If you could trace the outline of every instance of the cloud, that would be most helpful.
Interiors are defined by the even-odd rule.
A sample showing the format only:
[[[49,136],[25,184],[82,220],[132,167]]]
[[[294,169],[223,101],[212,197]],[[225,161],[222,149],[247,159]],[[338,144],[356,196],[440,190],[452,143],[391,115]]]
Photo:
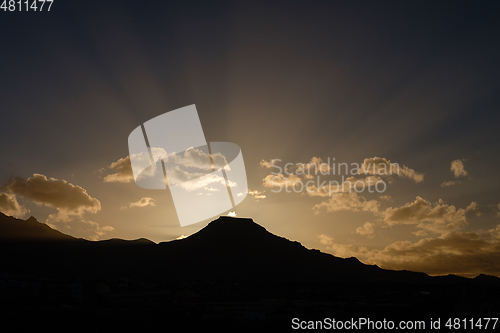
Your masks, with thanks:
[[[309,196],[330,197],[333,193],[350,192],[352,191],[361,192],[367,189],[374,188],[380,193],[386,190],[387,185],[383,178],[395,175],[408,178],[418,183],[424,181],[424,175],[406,166],[401,166],[382,157],[365,158],[362,164],[356,163],[351,163],[351,168],[345,163],[334,163],[330,166],[330,159],[328,159],[328,163],[324,163],[322,159],[318,157],[312,157],[309,163],[295,163],[295,173],[292,173],[287,170],[283,173],[272,173],[266,176],[263,180],[263,186],[270,188],[281,188],[286,187],[296,192],[305,190]],[[342,180],[324,180],[322,182],[318,173],[324,175],[340,175],[343,166],[349,176],[342,175]],[[260,163],[262,167],[269,168],[276,167],[280,170],[284,170],[281,167],[274,165],[274,162],[282,160],[272,160],[268,161],[262,160]],[[300,190],[293,188],[296,183],[301,183]],[[284,167],[293,168],[293,163],[287,163]],[[314,181],[314,175],[318,175],[317,186]],[[362,175],[366,176],[358,178],[352,175]],[[392,182],[391,177],[388,182]]]
[[[160,172],[157,168],[156,162],[161,159],[166,159],[169,157],[163,148],[157,148],[153,147],[151,150],[151,155],[149,152],[145,152],[133,155],[134,166],[136,169],[142,170],[140,174],[137,175],[138,179],[141,177],[149,177],[154,176],[155,173]],[[104,182],[114,182],[129,183],[135,181],[130,156],[126,156],[110,164],[108,168],[115,172],[104,177]],[[152,155],[155,162],[152,168],[150,168]]]
[[[257,199],[264,199],[266,198],[265,191],[252,190],[248,190],[248,194],[251,196],[252,196]],[[245,194],[244,192],[240,192],[236,194],[239,197],[244,196]]]
[[[444,181],[440,186],[442,187],[453,186],[453,185],[461,183],[459,180],[454,180],[456,181]]]
[[[14,194],[4,193],[0,193],[0,211],[5,214],[8,215],[19,218],[23,217],[29,211],[21,206],[18,202],[15,195]]]
[[[359,195],[355,192],[349,192],[345,193],[334,193],[329,200],[320,203],[314,206],[313,209],[315,212],[317,214],[323,211],[332,212],[344,210],[361,211],[366,211],[375,213],[379,212],[379,208],[380,204],[377,200],[367,200],[362,196]]]
[[[374,236],[376,227],[381,227],[385,228],[400,225],[412,225],[419,229],[412,234],[421,237],[431,234],[442,234],[459,230],[468,224],[466,218],[467,212],[473,212],[480,217],[481,214],[475,201],[465,208],[458,208],[453,205],[449,205],[445,203],[441,199],[434,203],[428,201],[420,197],[416,197],[415,201],[411,202],[399,207],[390,207],[384,210],[380,210],[380,202],[376,200],[367,200],[362,196],[355,192],[348,192],[344,193],[334,193],[330,199],[314,206],[313,209],[316,214],[323,212],[331,212],[347,210],[356,211],[366,211],[375,214],[377,222],[367,222],[362,226],[357,228],[356,232],[361,235],[371,238]]]
[[[274,159],[272,159],[268,161],[264,160],[261,160],[260,165],[261,166],[268,169],[272,168],[275,161],[277,160]]]
[[[425,238],[416,242],[406,241],[398,241],[391,244],[382,249],[367,250],[367,248],[353,245],[330,244],[326,247],[332,254],[343,257],[357,256],[361,261],[370,264],[375,264],[383,268],[388,269],[420,271],[435,275],[456,274],[467,276],[475,276],[481,273],[500,276],[500,224],[493,229],[470,232],[451,231],[434,238]]]
[[[226,186],[226,179],[216,173],[200,173],[190,172],[183,170],[178,165],[168,170],[168,181],[169,185],[176,184],[181,187],[187,191],[193,191],[199,189],[205,189],[210,192],[214,192],[215,188],[208,186],[212,184],[214,185],[218,184]],[[236,184],[235,182],[228,180],[228,185],[233,188]]]
[[[466,216],[467,211],[473,211],[478,214],[476,202],[472,202],[468,207],[458,209],[454,206],[445,204],[440,198],[437,203],[432,203],[426,200],[421,197],[417,196],[414,202],[408,203],[403,206],[395,208],[387,208],[383,214],[385,223],[389,226],[405,224],[410,224],[415,225],[419,228],[427,232],[438,233],[444,233],[457,230],[467,225]]]
[[[345,180],[343,184],[343,188],[348,188],[348,191],[363,191],[379,183],[384,183],[384,186],[386,186],[384,181],[378,176],[368,176],[364,178],[349,177]]]
[[[197,168],[203,170],[212,170],[212,165],[211,158],[216,169],[225,168],[226,170],[230,169],[227,161],[226,157],[219,152],[211,155],[200,149],[191,147],[182,153],[168,156],[166,160],[168,164],[182,166],[192,168]]]
[[[374,188],[379,192],[384,192],[387,186],[383,178],[395,175],[408,178],[418,183],[424,181],[424,175],[406,166],[401,166],[382,157],[365,158],[362,164],[355,163],[351,163],[351,168],[345,163],[339,163],[330,165],[330,158],[328,163],[324,163],[322,159],[318,157],[312,157],[309,163],[295,163],[295,174],[285,170],[286,175],[273,173],[266,176],[263,180],[263,186],[270,188],[280,188],[287,187],[297,191],[293,186],[297,183],[302,183],[298,191],[307,190],[308,196],[330,197],[333,193],[348,192],[354,191],[361,192],[370,188]],[[319,173],[323,175],[340,175],[343,166],[348,174],[352,175],[346,177],[342,176],[342,180],[320,180],[318,175],[317,186],[313,179]],[[279,160],[272,160],[268,161],[262,160],[260,163],[262,167],[268,168],[275,167],[274,162]],[[364,174],[365,177],[359,177],[352,176]],[[291,165],[293,163],[288,163],[284,166]],[[284,169],[276,166],[280,170]]]
[[[363,226],[357,228],[356,231],[359,234],[370,238],[373,237],[373,234],[375,230],[374,228],[374,224],[370,222],[366,222]]]
[[[455,178],[457,178],[468,175],[468,173],[465,169],[462,161],[458,159],[451,162],[450,170],[454,175]],[[453,180],[451,181],[445,181],[439,186],[443,187],[452,186],[458,184],[462,183],[461,182],[460,180]]]
[[[153,199],[149,197],[144,197],[142,198],[136,202],[134,202],[130,203],[126,206],[121,207],[121,209],[125,209],[135,207],[140,207],[155,206],[155,203]]]
[[[85,213],[96,213],[101,210],[101,205],[99,201],[88,194],[84,188],[70,183],[64,180],[52,179],[40,174],[34,174],[32,178],[25,179],[18,177],[11,179],[8,183],[3,186],[3,190],[9,193],[33,201],[36,205],[51,207],[57,209],[59,213],[48,216],[50,220],[59,220],[64,221],[69,220],[71,216],[77,216],[81,217]]]
[[[177,154],[167,154],[164,149],[152,147],[151,154],[145,153],[134,155],[134,167],[139,170],[144,170],[137,176],[139,180],[144,177],[154,177],[159,172],[163,173],[163,169],[158,167],[158,161],[163,160],[168,175],[167,180],[170,185],[177,184],[189,191],[205,187],[211,183],[217,183],[226,184],[224,178],[211,173],[213,169],[212,167],[211,156],[216,169],[223,168],[226,170],[231,170],[225,157],[220,153],[216,153],[211,155],[197,148],[192,147],[181,153]],[[104,182],[116,182],[129,183],[135,181],[130,156],[126,156],[111,164],[108,168],[116,172],[104,177]],[[183,184],[207,175],[209,176],[189,184]],[[151,165],[151,155],[156,164]],[[230,181],[229,186],[236,186]]]
[[[333,244],[333,237],[323,234],[322,234],[318,236],[319,240],[320,243],[324,245],[328,245]]]
[[[250,195],[257,199],[265,199],[266,197],[266,196],[263,191],[253,190],[254,191],[250,190],[248,192],[249,196]]]
[[[279,187],[281,188],[286,187],[291,188],[296,183],[302,182],[299,176],[292,174],[288,176],[285,176],[282,174],[275,175],[271,174],[266,176],[263,180],[263,184],[265,187],[274,188]]]
[[[389,195],[383,195],[379,198],[382,200],[389,201],[387,202],[392,202],[393,200],[393,198]]]
[[[390,227],[398,225],[413,225],[418,229],[412,233],[418,237],[427,237],[417,241],[403,240],[394,242],[381,249],[370,249],[366,247],[352,244],[337,244],[327,235],[319,235],[319,242],[332,254],[342,257],[355,257],[368,264],[375,264],[383,268],[388,269],[421,271],[430,274],[457,274],[467,276],[475,276],[481,273],[496,275],[500,275],[500,224],[491,230],[477,230],[473,232],[467,232],[460,230],[467,225],[466,214],[470,212],[480,215],[477,203],[472,201],[466,208],[460,208],[447,204],[441,199],[436,202],[431,202],[418,196],[415,200],[399,207],[391,207],[384,210],[372,210],[378,218],[377,222],[367,222],[356,229],[356,233],[369,238],[373,237],[377,227]],[[365,205],[370,202],[361,200],[355,193],[345,193],[343,200],[328,201],[317,206],[332,211],[345,209],[360,210],[369,210]]]
[[[183,154],[179,154],[168,157],[168,162],[172,162],[178,165],[197,168],[204,170],[212,170],[212,165],[209,154],[199,149],[190,147]],[[224,166],[228,163],[222,155],[218,154],[217,164],[214,160],[214,164]]]
[[[391,161],[385,158],[377,157],[364,159],[362,167],[360,168],[360,172],[366,173],[374,175],[380,175],[385,176],[397,174],[400,177],[405,177],[410,179],[417,183],[424,181],[424,175],[406,166],[400,166],[396,163],[391,163]]]
[[[126,183],[133,182],[134,180],[130,158],[128,155],[127,157],[119,159],[119,160],[113,163],[108,167],[116,172],[115,173],[108,175],[104,177],[104,182],[119,182]]]
[[[466,208],[467,211],[473,211],[477,216],[481,216],[481,213],[476,202],[470,202],[472,203],[468,206]]]
[[[303,174],[307,173],[307,175],[316,174],[319,172],[323,174],[328,174],[331,169],[331,168],[328,163],[324,163],[321,158],[317,157],[312,157],[310,162],[305,164],[299,164],[296,173],[299,174]]]
[[[428,236],[427,235],[429,234],[425,231],[423,230],[419,230],[411,233],[418,237]]]
[[[458,159],[451,162],[450,170],[452,171],[456,179],[462,176],[467,176],[468,174],[468,172],[464,169],[464,165],[462,161]]]
[[[87,213],[94,214],[101,210],[101,205],[99,200],[90,196],[84,188],[70,183],[66,181],[53,178],[48,178],[41,174],[34,174],[33,177],[26,179],[19,177],[13,178],[2,187],[4,191],[8,192],[7,196],[14,198],[14,196],[21,197],[38,205],[57,209],[57,214],[50,214],[47,219],[46,224],[60,231],[77,237],[81,237],[92,240],[97,240],[106,233],[115,230],[110,226],[105,226],[101,227],[97,222],[87,220],[82,217]]]

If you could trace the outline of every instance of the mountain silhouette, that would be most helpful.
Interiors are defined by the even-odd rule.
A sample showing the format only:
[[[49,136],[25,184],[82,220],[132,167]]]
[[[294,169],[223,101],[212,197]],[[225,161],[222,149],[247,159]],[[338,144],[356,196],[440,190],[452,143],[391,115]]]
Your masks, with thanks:
[[[443,283],[472,280],[453,275],[437,277],[431,277],[423,273],[407,271],[397,271],[382,269],[375,265],[365,265],[355,258],[341,258],[312,249],[308,249],[299,243],[273,234],[250,219],[221,216],[196,233],[184,239],[158,243],[145,239],[129,240],[113,239],[98,241],[90,241],[66,235],[31,217],[25,221],[0,214],[0,249],[5,255],[0,267],[0,272],[31,274],[39,276],[95,277],[104,278],[129,277],[140,279],[154,279],[178,281],[308,281],[391,283]],[[497,283],[500,279],[494,277],[480,276],[476,280]]]
[[[39,222],[32,216],[26,220],[22,220],[7,216],[0,212],[0,241],[13,240],[65,240],[74,239],[74,237],[64,234],[51,228],[46,224]]]
[[[220,217],[189,237],[157,244],[144,238],[133,240],[114,239],[91,241],[66,235],[31,217],[25,221],[0,214],[0,310],[8,314],[3,320],[22,331],[27,331],[32,323],[49,327],[52,332],[79,329],[83,332],[96,331],[125,331],[150,329],[163,330],[167,327],[175,331],[213,327],[225,331],[268,329],[282,332],[290,327],[292,318],[319,320],[328,317],[347,320],[358,317],[425,320],[437,318],[496,316],[500,294],[499,277],[480,275],[473,279],[452,275],[433,277],[417,272],[388,270],[362,263],[356,258],[341,258],[304,247],[300,243],[272,234],[251,219]]]

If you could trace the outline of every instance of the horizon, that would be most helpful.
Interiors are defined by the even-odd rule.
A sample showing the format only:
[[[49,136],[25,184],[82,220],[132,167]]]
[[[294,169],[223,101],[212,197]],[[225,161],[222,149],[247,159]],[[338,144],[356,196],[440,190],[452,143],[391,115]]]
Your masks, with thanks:
[[[282,237],[281,235],[277,235],[270,232],[264,227],[255,221],[250,217],[238,217],[226,215],[220,215],[207,223],[204,227],[199,230],[195,232],[195,234],[202,231],[209,225],[218,221],[222,219],[229,220],[247,220],[251,221],[255,225],[263,228],[266,232],[275,236]],[[173,239],[162,241],[156,242],[146,238],[123,239],[121,238],[109,238],[94,240],[86,240],[92,242],[99,242],[112,240],[116,240],[121,241],[121,240],[128,241],[146,240],[156,245],[162,243],[166,243],[175,241],[184,240],[192,235],[184,236],[185,237],[180,237]],[[496,277],[500,279],[500,276],[493,275],[482,273],[476,275],[446,274],[428,274],[424,272],[416,271],[410,271],[411,272],[420,273],[424,273],[431,277],[456,276],[471,279],[476,278],[480,276],[489,276]],[[46,224],[37,220],[33,215],[23,221],[27,221],[33,219],[38,223],[42,225],[46,225]],[[365,265],[370,265],[360,261],[355,255],[350,257],[339,257],[345,259],[355,259]],[[309,248],[305,247],[306,249],[311,250],[316,250],[329,255],[335,256],[331,253],[323,252],[318,249],[314,248]],[[297,240],[285,238],[288,242],[297,242],[302,245],[300,241],[301,240]],[[17,238],[8,238],[12,241],[23,241],[22,237]],[[16,218],[12,216],[6,215],[0,212],[0,213],[7,217]],[[404,269],[402,270],[393,270],[396,271],[408,271]],[[47,225],[47,226],[53,230],[58,231],[57,229],[53,229]],[[84,239],[82,238],[74,238],[77,239]],[[68,235],[63,233],[62,233],[64,235]],[[50,242],[50,238],[48,241]]]
[[[191,236],[222,215],[249,218],[272,233],[340,258],[355,257],[363,263],[393,270],[408,270],[434,275],[500,275],[500,134],[498,130],[500,30],[496,4],[454,3],[352,3],[321,1],[314,3],[256,3],[180,4],[113,0],[104,4],[98,1],[66,3],[54,1],[49,12],[2,12],[2,73],[0,79],[3,113],[0,146],[0,212],[25,220],[30,216],[62,233],[92,241],[111,239],[148,239],[157,243]],[[132,166],[128,142],[130,133],[154,117],[195,104],[206,142],[231,142],[240,147],[249,186],[232,197],[247,196],[242,202],[211,218],[182,227],[171,189],[155,190],[138,187]],[[187,190],[194,195],[213,196],[232,186],[226,177],[209,179]],[[194,157],[200,147],[191,147],[177,156],[178,161]]]

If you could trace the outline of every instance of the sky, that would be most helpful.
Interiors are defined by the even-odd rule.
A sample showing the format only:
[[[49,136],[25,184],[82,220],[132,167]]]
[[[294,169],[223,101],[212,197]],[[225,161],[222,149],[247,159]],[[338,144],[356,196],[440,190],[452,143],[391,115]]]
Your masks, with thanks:
[[[341,257],[355,256],[363,262],[386,268],[471,276],[482,273],[500,276],[500,135],[498,131],[500,93],[500,9],[497,4],[456,1],[364,1],[179,2],[157,1],[75,1],[54,1],[50,12],[0,11],[0,94],[1,102],[0,161],[0,212],[25,219],[31,216],[69,235],[93,240],[147,238],[159,243],[196,233],[212,219],[181,228],[170,191],[142,189],[135,184],[130,165],[127,136],[139,125],[166,112],[195,104],[207,142],[232,142],[240,146],[246,170],[249,196],[227,214],[251,218],[270,232]],[[339,162],[358,166],[358,173],[332,171]],[[328,186],[330,181],[359,183],[339,191]],[[369,182],[385,184],[384,191],[373,191],[373,186],[358,187]]]

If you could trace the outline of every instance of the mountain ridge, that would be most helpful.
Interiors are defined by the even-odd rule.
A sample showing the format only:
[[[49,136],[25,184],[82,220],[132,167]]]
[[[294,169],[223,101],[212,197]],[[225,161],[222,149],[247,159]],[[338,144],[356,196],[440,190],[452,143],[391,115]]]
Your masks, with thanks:
[[[313,249],[306,248],[302,244],[271,233],[249,218],[237,218],[222,216],[190,236],[183,239],[156,243],[144,238],[126,240],[114,238],[106,240],[90,241],[66,235],[31,217],[26,220],[18,219],[0,214],[0,249],[9,253],[9,259],[4,261],[0,269],[43,275],[60,274],[74,276],[102,277],[111,276],[130,276],[153,279],[196,280],[239,280],[264,281],[268,280],[283,281],[299,280],[318,281],[358,281],[374,283],[382,282],[419,283],[448,283],[457,280],[490,283],[500,283],[500,278],[483,274],[472,279],[456,276],[443,276],[433,277],[421,272],[387,270],[374,265],[366,265],[354,257],[348,258],[341,258]]]
[[[39,222],[35,217],[31,216],[25,220],[20,219],[6,215],[0,212],[0,240],[4,240],[8,239],[13,240],[18,239],[41,240],[60,240],[67,239],[65,240],[76,239],[75,237],[65,234],[52,228],[47,224]]]

